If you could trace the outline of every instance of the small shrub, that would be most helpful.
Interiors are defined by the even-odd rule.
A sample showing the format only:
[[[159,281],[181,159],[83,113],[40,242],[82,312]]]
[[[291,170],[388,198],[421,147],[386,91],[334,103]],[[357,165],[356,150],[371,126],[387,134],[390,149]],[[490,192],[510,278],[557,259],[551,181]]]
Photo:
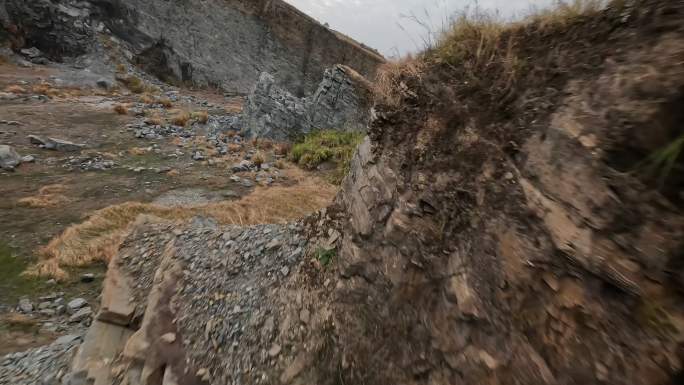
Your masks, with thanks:
[[[237,131],[231,130],[229,131],[228,131],[226,135],[230,138],[234,138],[238,134]]]
[[[187,112],[182,112],[172,117],[171,122],[174,125],[183,127],[186,126],[191,119],[191,114]]]
[[[116,72],[119,73],[125,73],[126,71],[126,66],[124,64],[120,63],[121,64],[117,64],[116,68]]]
[[[122,115],[126,115],[128,114],[128,110],[126,106],[121,104],[119,104],[114,107],[114,110],[117,114]]]
[[[284,161],[280,159],[274,162],[274,167],[281,170],[286,168],[286,165]]]
[[[241,151],[242,147],[240,144],[232,143],[228,145],[228,151],[232,153],[236,153]]]

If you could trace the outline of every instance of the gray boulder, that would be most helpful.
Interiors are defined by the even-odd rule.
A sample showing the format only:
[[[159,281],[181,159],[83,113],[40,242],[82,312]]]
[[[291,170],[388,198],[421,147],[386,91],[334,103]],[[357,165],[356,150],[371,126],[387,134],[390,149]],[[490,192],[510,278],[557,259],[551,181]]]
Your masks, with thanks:
[[[370,93],[368,82],[360,75],[348,67],[338,65],[325,71],[324,77],[315,93],[310,98],[299,98],[278,86],[271,75],[267,73],[262,74],[245,103],[241,121],[243,125],[243,134],[248,138],[258,137],[286,141],[318,129],[329,129],[349,131],[366,131],[370,118]]]
[[[12,170],[19,165],[22,161],[21,157],[14,148],[8,145],[0,145],[0,168],[7,170]]]

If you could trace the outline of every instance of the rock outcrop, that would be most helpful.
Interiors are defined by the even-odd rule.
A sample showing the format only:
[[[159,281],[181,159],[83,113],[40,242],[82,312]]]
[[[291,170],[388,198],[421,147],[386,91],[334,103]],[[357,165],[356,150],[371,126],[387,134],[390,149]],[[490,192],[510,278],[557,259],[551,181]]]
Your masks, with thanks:
[[[311,97],[299,98],[277,85],[275,79],[269,73],[263,73],[246,100],[241,121],[245,136],[252,138],[269,138],[279,140],[290,140],[317,129],[330,129],[348,131],[366,131],[370,120],[371,110],[370,85],[366,80],[352,69],[341,65],[325,70],[323,79],[315,92]]]
[[[37,47],[55,61],[95,51],[100,44],[100,36],[110,36],[125,43],[126,55],[147,71],[165,80],[219,88],[229,92],[247,94],[262,72],[270,72],[281,86],[300,96],[311,93],[319,82],[324,69],[339,63],[350,65],[365,76],[373,75],[377,67],[384,59],[376,52],[318,23],[282,0],[219,0],[197,1],[129,0],[93,0],[87,1],[65,0],[1,0],[0,5],[0,23],[15,49]]]
[[[345,383],[394,384],[666,384],[681,382],[684,354],[681,264],[684,229],[681,192],[682,158],[663,183],[653,183],[637,166],[658,149],[666,148],[684,135],[684,116],[671,107],[683,101],[684,70],[675,64],[684,61],[684,5],[667,1],[645,1],[632,6],[616,4],[591,17],[551,30],[535,24],[507,35],[508,59],[524,56],[526,60],[552,62],[559,66],[520,70],[512,81],[501,63],[502,84],[494,67],[474,86],[463,80],[469,68],[462,66],[445,67],[427,62],[417,77],[414,70],[396,71],[400,108],[378,108],[378,118],[354,160],[338,202],[351,217],[343,234],[333,316]],[[549,55],[544,47],[563,47]]]

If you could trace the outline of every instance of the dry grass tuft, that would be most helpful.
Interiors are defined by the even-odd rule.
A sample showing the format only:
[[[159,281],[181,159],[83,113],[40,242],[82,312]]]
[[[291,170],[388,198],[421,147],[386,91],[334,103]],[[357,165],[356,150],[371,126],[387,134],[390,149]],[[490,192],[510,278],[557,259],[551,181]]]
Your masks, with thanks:
[[[120,73],[125,73],[127,70],[125,65],[121,63],[116,65],[116,72],[122,74]]]
[[[36,196],[22,198],[18,200],[18,204],[24,206],[32,208],[42,208],[53,207],[67,202],[70,200],[63,194],[66,190],[66,186],[59,184],[43,186]]]
[[[198,123],[202,124],[206,124],[208,121],[209,116],[207,111],[196,111],[191,114],[192,119],[195,119]]]
[[[191,119],[192,118],[190,113],[186,112],[181,112],[171,118],[171,123],[174,125],[178,126],[185,127]]]
[[[260,151],[258,151],[252,158],[252,162],[260,169],[262,164],[265,163],[266,160],[264,154]]]
[[[155,100],[151,95],[147,94],[142,94],[139,99],[141,103],[146,104],[154,104],[155,102]]]
[[[121,82],[132,92],[137,94],[141,94],[149,90],[148,89],[143,81],[139,78],[131,75],[121,79]]]
[[[18,85],[12,85],[5,88],[6,93],[7,92],[17,94],[21,94],[26,93],[26,89]]]
[[[165,174],[171,177],[176,177],[180,175],[180,173],[177,169],[173,169],[169,171]]]
[[[122,115],[127,115],[128,113],[128,109],[125,105],[119,104],[114,107],[114,110],[117,114]]]
[[[231,153],[237,153],[241,151],[242,150],[242,146],[239,144],[234,143],[230,143],[229,145],[228,143],[228,151]]]
[[[161,126],[165,124],[165,120],[159,115],[157,113],[145,118],[145,123],[150,125],[154,125]]]
[[[275,155],[282,156],[287,156],[290,152],[292,149],[292,144],[290,143],[279,143],[274,146],[274,151]]]
[[[253,193],[237,201],[228,201],[193,207],[166,207],[142,203],[126,203],[110,207],[94,212],[85,222],[70,227],[44,247],[39,250],[41,261],[26,271],[26,275],[63,279],[67,276],[64,267],[89,265],[97,261],[108,262],[117,252],[122,242],[138,220],[153,218],[164,220],[186,220],[197,215],[211,217],[223,224],[233,224],[246,225],[268,223],[283,223],[303,216],[328,205],[336,195],[336,188],[320,179],[307,177],[299,171],[292,169],[288,177],[298,183],[293,186],[279,186],[268,188],[257,187]]]
[[[50,86],[51,85],[46,83],[42,83],[40,84],[35,85],[32,87],[32,91],[34,94],[45,95],[47,96],[49,93],[53,93],[56,91]]]
[[[376,80],[372,88],[373,93],[376,101],[389,106],[398,106],[410,91],[405,83],[405,79],[420,79],[425,68],[423,60],[408,57],[400,61],[394,62],[387,62],[379,68],[376,76]]]
[[[128,150],[128,153],[135,156],[139,156],[147,154],[150,151],[149,148],[133,147]]]
[[[172,101],[168,98],[162,98],[157,102],[160,104],[165,108],[168,109],[173,107],[173,105]]]

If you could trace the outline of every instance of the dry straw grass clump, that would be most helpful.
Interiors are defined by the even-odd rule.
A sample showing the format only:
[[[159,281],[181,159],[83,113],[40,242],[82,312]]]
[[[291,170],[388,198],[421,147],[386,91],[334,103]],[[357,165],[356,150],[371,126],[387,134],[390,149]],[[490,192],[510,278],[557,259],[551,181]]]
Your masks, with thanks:
[[[164,107],[164,108],[168,109],[173,107],[173,103],[172,102],[169,98],[163,98],[159,99],[158,103]]]
[[[385,63],[378,71],[373,89],[376,101],[386,105],[396,107],[407,97],[414,96],[408,84],[410,80],[421,80],[430,66],[436,65],[450,68],[453,72],[453,79],[466,87],[490,92],[494,98],[509,94],[530,63],[526,62],[527,58],[518,51],[519,46],[526,39],[525,28],[533,28],[536,34],[541,34],[554,28],[560,30],[566,26],[588,16],[595,14],[607,6],[620,7],[623,0],[576,0],[559,2],[553,7],[536,11],[520,21],[506,22],[497,14],[484,11],[478,8],[456,14],[452,19],[449,26],[416,58],[410,56],[398,61]]]
[[[204,124],[208,123],[209,115],[207,111],[196,111],[191,114],[192,119],[196,120],[199,123]]]
[[[171,118],[171,123],[174,125],[178,126],[185,127],[192,118],[191,114],[187,112],[180,112]]]
[[[5,88],[5,92],[17,94],[21,94],[26,93],[26,89],[18,85],[12,85]]]
[[[306,215],[328,205],[336,195],[336,189],[323,181],[313,178],[306,178],[294,171],[288,178],[299,183],[289,187],[279,186],[268,188],[257,187],[251,194],[237,201],[227,201],[205,205],[185,207],[167,207],[143,203],[126,203],[109,207],[95,212],[84,222],[70,227],[39,250],[40,261],[25,272],[28,276],[51,277],[61,280],[67,278],[66,267],[85,266],[98,261],[107,263],[117,252],[122,242],[141,216],[147,220],[154,218],[158,220],[185,220],[198,215],[211,217],[223,224],[247,225],[269,223],[283,223]]]
[[[63,204],[70,200],[63,194],[66,190],[66,186],[59,184],[43,186],[38,192],[38,194],[34,196],[22,198],[18,201],[19,205],[32,208],[41,208],[54,207],[58,205]]]
[[[114,110],[117,114],[122,115],[127,115],[128,113],[128,109],[125,105],[121,104],[117,104],[114,108]]]
[[[165,124],[165,120],[159,115],[158,114],[154,114],[145,118],[145,123],[151,125],[161,126]]]

